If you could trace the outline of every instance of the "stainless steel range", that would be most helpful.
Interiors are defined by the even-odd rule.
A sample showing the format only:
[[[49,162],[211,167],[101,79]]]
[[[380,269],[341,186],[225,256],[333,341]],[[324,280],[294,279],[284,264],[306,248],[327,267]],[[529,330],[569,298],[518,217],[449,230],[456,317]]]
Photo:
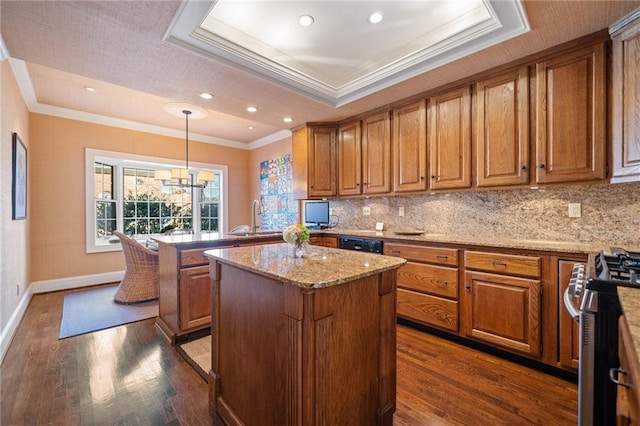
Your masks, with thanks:
[[[580,331],[578,385],[578,424],[582,426],[615,424],[617,386],[614,382],[614,373],[619,366],[618,349],[618,321],[621,311],[617,293],[617,286],[640,287],[640,253],[629,252],[619,248],[611,248],[610,252],[599,252],[595,258],[595,272],[588,272],[585,264],[575,264],[569,284],[564,296],[564,304],[568,312],[579,324]]]

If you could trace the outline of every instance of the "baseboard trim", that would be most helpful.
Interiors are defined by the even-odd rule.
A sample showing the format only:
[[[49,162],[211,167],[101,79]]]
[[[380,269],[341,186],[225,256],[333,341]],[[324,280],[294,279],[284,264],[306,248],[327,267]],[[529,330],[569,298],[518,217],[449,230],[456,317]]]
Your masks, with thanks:
[[[31,299],[34,294],[72,289],[120,281],[124,275],[124,271],[113,272],[66,278],[33,282],[27,289],[10,318],[6,326],[0,335],[0,365],[2,362],[10,345],[14,335],[24,315]]]
[[[33,282],[30,287],[33,291],[34,294],[73,289],[94,285],[103,284],[120,281],[124,275],[124,271],[113,272],[74,277],[70,277],[59,279],[40,281]]]

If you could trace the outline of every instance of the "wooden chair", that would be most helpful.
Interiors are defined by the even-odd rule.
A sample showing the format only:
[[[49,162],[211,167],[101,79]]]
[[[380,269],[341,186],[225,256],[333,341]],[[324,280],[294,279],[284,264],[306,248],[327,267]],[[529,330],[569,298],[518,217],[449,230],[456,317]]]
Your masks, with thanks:
[[[157,299],[159,296],[159,282],[158,253],[145,247],[133,239],[117,231],[112,233],[120,239],[125,259],[126,267],[125,275],[119,286],[114,298],[115,302],[126,304],[135,303]]]

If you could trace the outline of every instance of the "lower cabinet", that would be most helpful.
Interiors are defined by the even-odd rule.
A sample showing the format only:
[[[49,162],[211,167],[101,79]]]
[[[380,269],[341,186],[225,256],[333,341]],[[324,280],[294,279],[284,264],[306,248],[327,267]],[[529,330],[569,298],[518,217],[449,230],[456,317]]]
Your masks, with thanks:
[[[403,318],[456,333],[459,329],[458,318],[458,250],[446,248],[426,247],[406,244],[386,243],[384,247],[384,254],[405,258],[408,262],[398,270],[397,279],[397,315]]]
[[[541,283],[541,259],[536,256],[515,255],[500,253],[465,251],[464,298],[465,304],[464,333],[467,337],[535,358],[541,358],[541,339],[542,333],[541,314],[542,310]]]
[[[187,268],[180,271],[179,287],[180,297],[180,322],[185,329],[191,329],[204,327],[208,327],[211,322],[210,295],[210,287],[209,266],[200,266],[202,267]]]
[[[314,245],[327,247],[334,248],[338,248],[338,241],[337,237],[325,236],[319,236],[315,235],[317,236],[311,236],[309,242],[310,244]]]

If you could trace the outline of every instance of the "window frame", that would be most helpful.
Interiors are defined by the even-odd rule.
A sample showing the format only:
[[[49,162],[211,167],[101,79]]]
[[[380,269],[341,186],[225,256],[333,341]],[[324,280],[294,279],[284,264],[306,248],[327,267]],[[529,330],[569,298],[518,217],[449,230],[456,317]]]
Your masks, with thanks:
[[[96,253],[120,251],[122,246],[118,243],[100,242],[95,238],[97,213],[96,211],[94,162],[100,162],[115,165],[113,178],[114,184],[114,198],[116,202],[118,229],[121,230],[123,218],[122,172],[123,167],[135,168],[184,167],[184,163],[179,160],[133,154],[122,152],[85,148],[85,223],[86,253]],[[189,167],[194,172],[201,170],[210,170],[220,174],[220,197],[218,209],[218,233],[223,234],[227,232],[228,224],[228,166],[218,164],[189,161]],[[193,220],[200,216],[200,198],[198,195],[197,209],[194,200],[193,215]]]

